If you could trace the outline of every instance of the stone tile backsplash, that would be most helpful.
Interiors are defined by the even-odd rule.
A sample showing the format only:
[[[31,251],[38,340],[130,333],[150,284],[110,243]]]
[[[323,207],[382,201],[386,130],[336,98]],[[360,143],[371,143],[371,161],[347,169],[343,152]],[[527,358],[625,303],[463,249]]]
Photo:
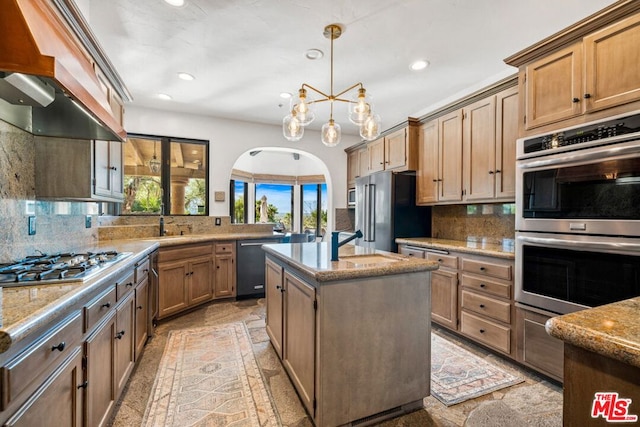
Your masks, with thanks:
[[[456,205],[438,206],[432,207],[432,237],[437,238],[457,240],[483,240],[488,243],[504,244],[505,240],[513,240],[515,236],[515,203],[501,204]]]

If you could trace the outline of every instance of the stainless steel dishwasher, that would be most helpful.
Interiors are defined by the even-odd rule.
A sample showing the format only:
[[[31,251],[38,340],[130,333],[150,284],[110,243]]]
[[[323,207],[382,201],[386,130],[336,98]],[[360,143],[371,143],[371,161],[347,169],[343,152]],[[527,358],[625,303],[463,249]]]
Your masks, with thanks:
[[[236,252],[237,260],[236,264],[237,284],[237,299],[250,298],[257,298],[265,296],[265,254],[262,248],[263,244],[281,243],[282,236],[264,237],[263,238],[238,240],[236,244]]]

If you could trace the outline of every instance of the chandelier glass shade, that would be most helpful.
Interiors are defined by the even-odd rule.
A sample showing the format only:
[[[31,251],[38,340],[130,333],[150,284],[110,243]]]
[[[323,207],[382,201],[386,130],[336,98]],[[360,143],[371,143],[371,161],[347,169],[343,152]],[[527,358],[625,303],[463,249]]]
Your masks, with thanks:
[[[150,170],[153,174],[157,174],[160,172],[161,166],[161,161],[157,158],[156,154],[156,150],[157,142],[154,142],[154,153],[152,159],[150,159],[148,165]]]
[[[283,134],[288,141],[299,141],[303,136],[305,127],[315,120],[315,104],[328,101],[330,105],[330,113],[329,120],[322,126],[321,137],[323,144],[330,147],[336,146],[341,141],[341,126],[333,120],[333,102],[348,102],[349,110],[349,120],[360,127],[360,136],[366,140],[376,139],[380,134],[380,116],[374,113],[371,98],[367,93],[362,83],[357,83],[334,95],[333,84],[333,41],[341,36],[343,29],[337,24],[332,24],[325,27],[323,35],[331,40],[330,71],[331,86],[329,95],[305,83],[299,88],[297,97],[292,97],[289,113],[283,120]],[[342,98],[342,96],[357,88],[357,92],[349,99]],[[316,99],[311,97],[310,91],[320,96]]]

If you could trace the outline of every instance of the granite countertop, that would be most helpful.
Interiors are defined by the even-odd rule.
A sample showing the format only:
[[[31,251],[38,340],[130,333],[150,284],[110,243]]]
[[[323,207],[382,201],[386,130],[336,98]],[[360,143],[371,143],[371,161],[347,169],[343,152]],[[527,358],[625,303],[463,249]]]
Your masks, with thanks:
[[[10,287],[0,287],[0,353],[7,351],[11,346],[29,336],[34,332],[60,319],[78,304],[100,289],[107,281],[132,268],[136,261],[158,248],[158,243],[147,241],[134,241],[112,241],[88,247],[78,248],[77,252],[85,251],[116,250],[120,252],[131,252],[130,256],[112,264],[108,264],[97,274],[93,274],[84,280],[64,282],[52,284],[30,285]]]
[[[412,258],[394,253],[382,251],[351,245],[343,245],[339,251],[339,261],[331,261],[331,248],[329,243],[325,242],[315,243],[276,244],[263,245],[263,249],[268,253],[319,282],[325,282],[345,280],[376,276],[399,274],[434,270],[438,268],[438,263],[421,259]],[[363,258],[361,263],[356,261],[357,257],[366,255],[381,255],[390,259],[390,262],[370,262]]]
[[[397,238],[395,243],[424,248],[430,248],[442,250],[448,250],[479,255],[486,255],[508,259],[515,259],[515,248],[513,239],[503,239],[501,243],[495,243],[486,239],[481,238],[464,240],[454,240],[425,237],[418,237],[414,238]]]
[[[640,297],[626,300],[551,318],[546,323],[546,330],[552,336],[562,340],[567,343],[619,361],[640,368]]]
[[[180,245],[183,244],[204,243],[214,241],[240,240],[251,239],[270,239],[283,238],[284,234],[264,233],[257,233],[228,233],[206,234],[192,234],[150,237],[146,237],[138,240],[157,242],[160,247]],[[105,245],[109,243],[109,241],[105,241]]]

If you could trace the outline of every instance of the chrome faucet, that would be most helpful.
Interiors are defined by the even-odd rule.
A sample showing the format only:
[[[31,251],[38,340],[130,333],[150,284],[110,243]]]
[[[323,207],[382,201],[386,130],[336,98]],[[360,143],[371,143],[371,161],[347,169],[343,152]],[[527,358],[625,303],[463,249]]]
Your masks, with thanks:
[[[331,247],[331,261],[339,261],[338,254],[338,249],[345,244],[357,238],[362,238],[363,236],[362,232],[358,229],[355,233],[341,241],[339,241],[339,236],[340,232],[336,231],[332,232]]]

